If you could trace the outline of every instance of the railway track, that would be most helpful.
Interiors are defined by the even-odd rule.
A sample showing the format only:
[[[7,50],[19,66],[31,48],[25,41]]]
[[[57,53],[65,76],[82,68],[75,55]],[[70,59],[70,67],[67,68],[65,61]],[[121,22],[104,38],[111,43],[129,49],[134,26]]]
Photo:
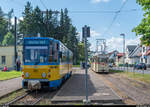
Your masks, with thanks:
[[[127,104],[149,104],[149,102],[150,96],[142,90],[134,86],[133,86],[132,82],[127,79],[119,77],[115,77],[114,75],[103,75],[97,74],[101,76],[104,81],[105,82],[111,87],[122,97],[123,101]]]
[[[49,92],[44,93],[46,92],[40,92],[34,91],[32,92],[28,92],[18,97],[17,97],[14,99],[2,105],[5,105],[3,106],[16,105],[35,105],[39,102],[47,95],[48,95]]]
[[[8,106],[21,99],[28,95],[28,93],[27,93],[23,94],[23,95],[16,98],[4,104],[4,106]]]

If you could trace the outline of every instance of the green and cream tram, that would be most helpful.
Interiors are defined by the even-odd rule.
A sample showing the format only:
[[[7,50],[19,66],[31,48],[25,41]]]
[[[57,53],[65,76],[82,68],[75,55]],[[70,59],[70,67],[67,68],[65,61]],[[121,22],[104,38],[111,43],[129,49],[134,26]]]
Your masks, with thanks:
[[[91,59],[92,63],[91,61],[91,69],[95,72],[104,72],[108,73],[110,68],[109,69],[108,58],[107,54],[95,54],[97,55],[93,55],[93,57]]]

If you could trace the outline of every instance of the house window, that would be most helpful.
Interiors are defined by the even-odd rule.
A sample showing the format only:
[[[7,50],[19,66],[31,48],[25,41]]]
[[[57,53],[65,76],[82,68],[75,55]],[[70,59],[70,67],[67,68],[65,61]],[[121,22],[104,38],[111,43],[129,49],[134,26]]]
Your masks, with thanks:
[[[145,63],[147,63],[147,57],[145,60]]]
[[[1,59],[2,64],[5,64],[6,62],[6,57],[4,56],[1,57],[2,61]]]
[[[143,52],[145,52],[145,47],[143,47]]]
[[[141,58],[141,62],[143,62],[143,58]]]

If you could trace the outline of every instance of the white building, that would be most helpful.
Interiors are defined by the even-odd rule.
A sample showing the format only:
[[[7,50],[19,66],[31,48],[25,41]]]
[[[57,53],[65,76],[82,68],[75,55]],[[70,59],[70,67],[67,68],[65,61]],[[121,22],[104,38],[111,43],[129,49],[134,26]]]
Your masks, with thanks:
[[[134,50],[129,56],[131,64],[140,63],[140,59],[141,55],[140,54],[142,51],[142,47],[139,45],[137,45],[137,46]]]
[[[141,63],[150,64],[150,46],[147,46],[147,47],[143,45],[142,46],[142,55],[140,59],[140,61]]]
[[[127,45],[125,55],[125,63],[132,64],[134,64],[132,62],[134,61],[132,61],[130,56],[137,46],[138,45]]]

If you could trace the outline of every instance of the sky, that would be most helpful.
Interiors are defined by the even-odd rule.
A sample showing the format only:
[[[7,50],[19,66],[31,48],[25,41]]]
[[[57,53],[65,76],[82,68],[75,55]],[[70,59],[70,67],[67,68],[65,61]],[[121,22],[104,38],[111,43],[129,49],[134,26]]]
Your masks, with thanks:
[[[140,37],[135,35],[135,33],[131,30],[135,27],[140,23],[143,17],[143,13],[141,6],[136,3],[136,0],[0,0],[0,6],[5,13],[9,12],[13,7],[14,11],[14,15],[21,19],[22,15],[23,10],[24,12],[24,7],[27,1],[30,1],[34,9],[37,5],[38,5],[42,11],[47,9],[58,10],[60,11],[62,9],[67,8],[69,12],[69,16],[71,17],[73,25],[76,26],[77,30],[79,33],[80,39],[82,39],[82,28],[85,24],[86,25],[90,26],[91,30],[91,37],[89,38],[88,39],[91,44],[91,45],[90,49],[94,51],[95,51],[96,47],[96,39],[106,39],[107,51],[110,52],[114,50],[118,50],[120,52],[124,51],[123,50],[123,39],[121,35],[120,37],[121,32],[125,34],[125,41],[126,45],[132,45],[139,44],[140,42]],[[114,11],[118,11],[121,7],[124,3],[124,7],[123,7],[121,12],[117,14],[117,18],[113,21],[113,17],[114,18],[116,13],[114,13]],[[113,11],[113,13],[109,13],[105,11]],[[134,9],[136,9],[136,11],[130,11]],[[112,27],[109,27],[111,24],[112,23]]]

